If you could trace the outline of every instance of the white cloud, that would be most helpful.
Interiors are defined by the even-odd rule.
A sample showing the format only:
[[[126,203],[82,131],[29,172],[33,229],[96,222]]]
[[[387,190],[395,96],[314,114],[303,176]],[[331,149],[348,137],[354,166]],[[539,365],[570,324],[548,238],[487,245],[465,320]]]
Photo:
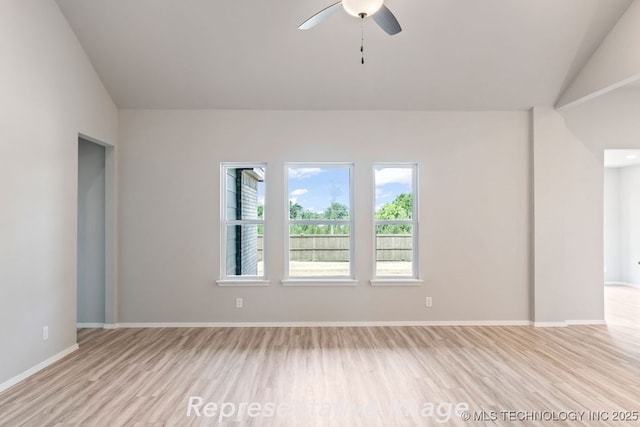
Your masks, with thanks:
[[[289,168],[289,178],[300,179],[304,179],[322,173],[323,170],[320,168]]]
[[[291,196],[300,196],[305,194],[308,193],[308,190],[303,188],[299,189],[296,189],[291,192]]]
[[[297,197],[290,197],[289,200],[292,204],[296,204],[297,202]]]
[[[381,169],[376,169],[375,173],[376,183],[377,187],[386,185],[387,184],[399,184],[412,185],[412,168],[383,168]]]

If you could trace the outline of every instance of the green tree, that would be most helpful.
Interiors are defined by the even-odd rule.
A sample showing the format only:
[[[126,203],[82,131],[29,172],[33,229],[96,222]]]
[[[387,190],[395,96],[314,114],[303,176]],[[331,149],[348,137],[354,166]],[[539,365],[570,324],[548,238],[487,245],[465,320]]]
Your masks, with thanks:
[[[349,218],[349,210],[347,206],[343,204],[336,202],[332,202],[322,215],[322,218],[326,219],[337,220],[343,220]],[[328,230],[324,233],[333,234],[349,234],[349,227],[346,225],[340,225],[330,224]]]
[[[296,202],[289,201],[290,219],[317,219],[318,215],[314,212],[309,211],[305,210],[303,206]],[[292,235],[299,234],[320,234],[321,232],[317,225],[295,224],[297,225],[291,225],[290,232]]]
[[[379,208],[375,213],[376,219],[387,220],[394,220],[411,219],[413,207],[412,198],[412,194],[400,193],[393,202],[386,203]]]
[[[349,215],[349,211],[346,205],[336,202],[332,202],[330,206],[323,212],[319,213],[304,209],[304,207],[297,203],[289,202],[290,219],[323,219],[336,220],[348,219]],[[296,224],[290,226],[290,231],[291,235],[302,234],[349,234],[349,227],[346,225],[334,225],[330,224],[326,225],[314,224]]]
[[[393,202],[386,203],[379,208],[375,214],[377,220],[400,220],[411,219],[413,208],[412,194],[400,193]],[[385,225],[379,225],[377,231],[380,234],[411,234],[411,226],[407,225],[383,224]]]
[[[292,219],[301,219],[302,217],[303,207],[299,204],[296,202],[297,203],[293,203],[290,199],[289,204],[289,210],[290,214],[289,218]]]
[[[257,208],[257,215],[258,219],[263,219],[264,211],[264,206],[262,205],[258,205]],[[257,229],[259,230],[257,231],[259,235],[263,235],[263,225],[258,225]]]
[[[328,219],[348,219],[349,215],[349,211],[346,205],[336,202],[332,202],[330,206],[326,209],[324,213],[323,218]]]
[[[318,213],[308,210],[303,210],[302,213],[302,219],[318,219],[321,217]]]

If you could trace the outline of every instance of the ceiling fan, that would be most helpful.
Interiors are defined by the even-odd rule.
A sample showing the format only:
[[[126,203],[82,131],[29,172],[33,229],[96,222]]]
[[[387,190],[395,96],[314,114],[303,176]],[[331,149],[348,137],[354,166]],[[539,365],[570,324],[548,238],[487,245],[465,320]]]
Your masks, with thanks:
[[[372,17],[376,24],[381,27],[384,31],[390,35],[394,35],[398,33],[402,30],[397,20],[393,14],[384,4],[384,0],[342,0],[327,7],[314,15],[302,23],[298,28],[301,30],[306,30],[314,27],[328,18],[340,9],[340,5],[349,14],[355,17],[359,17],[363,20],[367,17]]]

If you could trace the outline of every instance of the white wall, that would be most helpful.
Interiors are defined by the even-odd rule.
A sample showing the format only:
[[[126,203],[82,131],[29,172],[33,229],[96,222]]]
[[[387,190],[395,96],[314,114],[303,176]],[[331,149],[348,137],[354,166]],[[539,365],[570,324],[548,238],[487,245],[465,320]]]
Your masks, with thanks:
[[[425,320],[529,320],[529,124],[527,112],[394,112],[150,111],[120,111],[120,300],[120,322],[344,321]],[[284,163],[288,161],[355,161],[356,271],[359,286],[350,288],[284,288],[280,283],[284,270]],[[268,162],[266,223],[271,237],[267,244],[270,287],[246,289],[217,287],[215,280],[219,278],[219,209],[220,163],[224,161]],[[372,267],[372,161],[416,161],[420,169],[420,267],[425,285],[412,288],[376,288],[369,285]],[[234,297],[244,297],[244,310],[234,309]],[[433,297],[433,308],[424,308],[426,295]]]
[[[550,107],[534,108],[533,116],[534,124],[534,205],[535,273],[534,320],[540,323],[574,321],[602,321],[604,317],[603,270],[603,153],[593,151],[571,132],[562,116]]]
[[[621,267],[620,238],[621,238],[620,227],[620,168],[605,168],[604,179],[604,211],[603,215],[604,227],[604,266],[605,282],[622,282]]]
[[[554,272],[543,270],[551,278],[545,283],[536,276],[535,293],[544,292],[546,297],[539,303],[536,295],[536,321],[589,320],[604,320],[603,299],[604,266],[603,237],[604,148],[640,148],[640,91],[634,88],[623,88],[577,106],[565,109],[561,113],[548,109],[538,109],[538,119],[546,115],[554,122],[557,145],[556,150],[549,150],[546,156],[538,156],[536,186],[543,179],[550,183],[557,181],[563,188],[556,196],[558,201],[555,218],[549,217],[546,223],[548,227],[539,227],[538,218],[542,213],[536,200],[535,210],[536,272],[538,272],[539,252],[550,261],[555,260],[559,263]],[[544,164],[565,162],[568,170],[562,171],[557,168],[545,169]],[[545,238],[556,240],[556,245],[544,246]],[[538,312],[550,304],[555,305],[552,312]],[[558,229],[551,221],[564,221]],[[552,233],[560,233],[561,237],[553,238]],[[534,146],[540,141],[534,139]]]
[[[549,107],[535,108],[529,118],[526,113],[392,112],[121,111],[121,226],[120,322],[176,322],[416,320],[534,320],[539,323],[597,322],[604,321],[603,268],[603,148],[635,148],[640,140],[638,90],[621,90],[560,113]],[[356,163],[356,212],[368,212],[371,203],[370,166],[373,161],[416,161],[420,164],[422,216],[420,266],[426,284],[419,288],[371,288],[368,284],[371,268],[370,218],[357,214],[357,287],[348,289],[293,289],[280,287],[284,266],[282,238],[284,231],[283,161],[352,161]],[[269,227],[274,238],[268,244],[270,289],[223,289],[213,285],[219,274],[219,163],[223,161],[269,162]],[[434,296],[434,308],[426,310],[423,305],[424,295]],[[245,297],[245,309],[233,309],[234,297]]]
[[[565,118],[567,126],[572,134],[581,141],[591,151],[599,156],[604,156],[604,149],[636,149],[640,147],[640,121],[637,117],[640,113],[640,87],[634,86],[628,86],[619,89],[580,105],[562,110],[560,114]]]
[[[76,341],[76,246],[77,152],[79,132],[110,143],[115,143],[117,135],[117,111],[73,33],[53,0],[4,0],[0,5],[0,152],[0,302],[0,384],[54,355],[74,345]],[[45,324],[49,326],[49,341],[42,341],[42,328]]]
[[[566,195],[568,191],[566,161],[566,134],[563,123],[558,115],[550,108],[535,108],[532,115],[533,135],[533,149],[534,203],[535,212],[534,219],[534,290],[533,301],[534,319],[538,322],[566,321],[566,317],[563,311],[564,297],[561,293],[566,272],[565,259],[565,228],[564,207]]]

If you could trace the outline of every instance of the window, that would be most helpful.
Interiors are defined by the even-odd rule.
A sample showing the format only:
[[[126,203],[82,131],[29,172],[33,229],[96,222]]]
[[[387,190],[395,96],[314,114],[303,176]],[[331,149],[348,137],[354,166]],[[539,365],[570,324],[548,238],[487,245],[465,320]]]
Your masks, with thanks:
[[[374,208],[375,216],[374,226],[375,230],[375,277],[379,279],[417,279],[418,275],[416,259],[417,241],[417,194],[416,190],[417,176],[417,165],[398,165],[378,164],[374,166],[375,196],[375,204]]]
[[[288,236],[286,248],[288,254],[287,265],[287,279],[353,279],[353,256],[352,171],[352,164],[310,165],[286,165],[287,183],[287,207],[288,217],[287,224]]]
[[[221,224],[221,280],[217,282],[221,285],[228,284],[227,281],[254,279],[260,280],[265,278],[263,243],[265,232],[264,210],[265,202],[265,164],[232,164],[222,164],[221,170],[222,180],[221,197],[222,201]]]

